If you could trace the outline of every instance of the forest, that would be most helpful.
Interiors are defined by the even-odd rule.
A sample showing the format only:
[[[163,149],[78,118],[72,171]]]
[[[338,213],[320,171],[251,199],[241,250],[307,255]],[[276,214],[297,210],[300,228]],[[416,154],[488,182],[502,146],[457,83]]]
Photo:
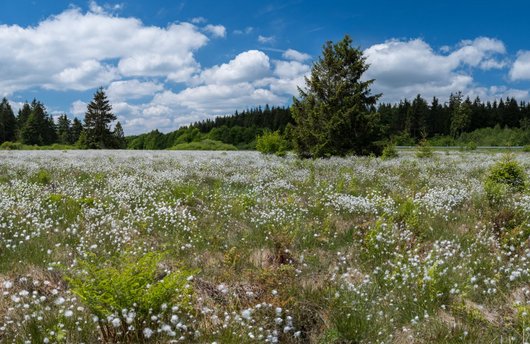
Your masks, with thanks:
[[[399,145],[415,145],[424,138],[436,146],[457,146],[473,143],[480,145],[505,146],[518,146],[530,144],[530,103],[517,101],[514,97],[490,101],[483,101],[478,97],[473,100],[459,93],[451,94],[448,102],[442,102],[436,97],[429,101],[419,95],[412,100],[406,99],[394,104],[390,103],[379,104],[375,109],[381,120],[381,130],[385,139]],[[283,134],[288,125],[295,124],[289,107],[271,107],[267,105],[229,114],[193,123],[166,134],[156,130],[144,134],[126,136],[127,149],[167,149],[181,144],[211,140],[234,146],[236,149],[253,150],[256,146],[256,137],[266,131],[278,131]],[[34,100],[30,103],[25,103],[15,116],[8,101],[5,97],[0,105],[0,144],[7,142],[17,142],[27,145],[47,146],[55,144],[75,146],[83,130],[83,123],[77,118],[69,119],[65,113],[54,120],[40,101]]]

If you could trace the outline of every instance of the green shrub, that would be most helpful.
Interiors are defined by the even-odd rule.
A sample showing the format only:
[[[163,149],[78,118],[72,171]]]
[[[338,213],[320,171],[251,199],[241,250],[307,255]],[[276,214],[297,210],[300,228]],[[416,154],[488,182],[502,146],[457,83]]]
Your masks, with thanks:
[[[395,145],[391,144],[389,144],[385,146],[382,152],[381,158],[384,160],[392,159],[393,158],[397,158],[399,155]]]
[[[109,261],[103,261],[95,256],[80,261],[77,270],[67,276],[67,280],[73,293],[80,299],[97,318],[103,338],[105,342],[128,341],[141,341],[145,338],[142,330],[147,327],[155,330],[159,324],[168,323],[171,316],[178,312],[180,317],[186,317],[192,310],[190,305],[193,291],[188,282],[192,275],[191,271],[177,270],[169,272],[160,270],[159,265],[164,257],[164,253],[150,252],[141,257],[136,257],[130,254],[122,254]]]
[[[37,173],[30,178],[30,180],[34,183],[45,185],[46,185],[50,184],[51,180],[51,175],[48,171],[44,169],[40,169]]]
[[[209,139],[206,139],[201,141],[195,142],[184,143],[180,143],[168,149],[171,150],[201,150],[220,151],[224,150],[228,151],[237,150],[235,146],[218,141]]]
[[[275,154],[279,156],[284,156],[288,148],[288,143],[282,136],[278,131],[273,132],[267,131],[260,135],[256,139],[256,149],[260,152],[266,154]]]
[[[429,143],[425,140],[421,140],[418,146],[417,145],[416,156],[419,158],[429,158],[433,156],[433,150]]]
[[[478,147],[478,145],[474,142],[468,142],[465,147],[466,150],[476,150]]]
[[[21,143],[15,142],[5,141],[7,142],[3,142],[0,146],[0,150],[20,150],[24,147],[23,146]]]
[[[523,145],[522,151],[525,152],[530,152],[530,145],[525,145],[524,147]]]
[[[516,161],[515,161],[511,155],[506,155],[503,159],[492,166],[489,170],[486,178],[485,185],[492,184],[500,184],[508,186],[511,189],[515,191],[523,191],[525,187],[526,178],[526,174],[523,167]]]

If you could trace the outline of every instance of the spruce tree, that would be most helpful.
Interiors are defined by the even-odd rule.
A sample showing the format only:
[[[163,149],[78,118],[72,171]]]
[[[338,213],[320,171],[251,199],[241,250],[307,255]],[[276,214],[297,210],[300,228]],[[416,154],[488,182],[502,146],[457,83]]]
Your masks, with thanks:
[[[23,143],[31,145],[48,145],[54,143],[57,139],[55,125],[52,117],[48,115],[43,104],[34,99],[30,107],[30,114],[20,132],[20,139]]]
[[[103,89],[104,88],[99,88],[90,104],[88,104],[87,110],[84,121],[84,132],[86,136],[85,148],[96,149],[113,148],[114,139],[109,125],[117,118],[112,112],[112,107]]]
[[[18,112],[17,121],[17,126],[18,130],[17,133],[17,137],[20,141],[21,140],[20,136],[21,132],[25,125],[31,114],[31,108],[28,102],[25,102],[22,107]]]
[[[374,107],[380,95],[371,95],[370,86],[374,80],[361,80],[362,76],[368,68],[361,50],[351,47],[352,39],[347,35],[339,42],[334,44],[330,41],[324,45],[322,57],[313,65],[310,77],[305,79],[306,83],[306,90],[299,88],[299,99],[293,98],[292,115],[296,124],[293,135],[296,150],[300,156],[317,158],[335,155],[343,156],[351,153],[365,155],[373,153],[380,154],[382,146],[377,143],[381,136],[380,122]]]
[[[76,118],[74,118],[72,122],[70,134],[71,134],[70,141],[69,143],[72,144],[76,143],[79,139],[80,136],[83,129],[83,128],[82,124],[80,120]]]
[[[57,130],[58,142],[62,144],[70,144],[71,142],[71,123],[66,114],[64,114],[59,116],[57,126]]]
[[[123,149],[127,148],[127,143],[126,143],[123,129],[121,123],[118,121],[113,132],[113,135],[115,142],[114,148]]]
[[[16,133],[17,125],[15,116],[9,102],[6,98],[4,98],[0,104],[0,144],[6,141],[10,141],[12,142],[16,140]]]

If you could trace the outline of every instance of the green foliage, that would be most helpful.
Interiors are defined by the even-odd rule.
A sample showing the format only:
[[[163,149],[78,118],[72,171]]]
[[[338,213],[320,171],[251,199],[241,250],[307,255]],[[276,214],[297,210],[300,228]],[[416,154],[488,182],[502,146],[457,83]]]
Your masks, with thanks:
[[[381,158],[384,160],[388,160],[391,159],[396,158],[400,155],[399,154],[394,144],[387,144],[384,148],[382,152]]]
[[[17,125],[15,116],[11,107],[7,99],[6,100],[5,96],[0,104],[0,144],[7,141],[14,141],[16,138],[16,129]]]
[[[277,131],[273,132],[267,131],[260,135],[256,139],[256,149],[260,152],[266,154],[275,154],[279,156],[285,156],[286,152],[288,148],[288,143],[282,135]]]
[[[203,150],[218,151],[222,150],[227,151],[238,150],[235,146],[217,141],[207,139],[199,142],[181,143],[174,146],[169,149],[172,150]]]
[[[530,145],[525,145],[522,150],[524,152],[530,152]]]
[[[362,81],[362,77],[368,68],[361,50],[351,47],[352,39],[346,35],[341,41],[335,44],[330,41],[324,45],[322,56],[313,66],[310,78],[306,78],[306,90],[299,89],[299,99],[294,98],[291,109],[296,125],[293,133],[296,152],[301,156],[315,158],[336,155],[358,154],[367,155],[373,153],[380,154],[382,148],[375,143],[381,138],[381,130],[378,116],[374,107],[379,96],[370,94],[370,86],[374,80]]]
[[[5,141],[7,142],[3,142],[0,146],[0,150],[19,150],[23,149],[23,145],[21,143],[15,142]]]
[[[51,180],[52,180],[51,175],[48,171],[44,169],[40,169],[30,180],[35,183],[46,185],[50,184]]]
[[[503,159],[495,164],[490,168],[486,177],[485,185],[489,185],[498,184],[507,186],[511,189],[519,192],[524,190],[527,177],[523,167],[516,161],[515,161],[511,155],[506,155]]]
[[[420,141],[419,145],[417,146],[416,155],[419,158],[429,158],[433,156],[433,150],[428,141],[424,139]]]
[[[84,148],[96,149],[111,148],[119,148],[113,134],[110,129],[110,125],[117,117],[112,112],[112,107],[102,87],[94,95],[93,100],[87,105],[87,111],[85,115],[83,131],[86,135],[81,141],[81,137],[79,140],[80,145]]]
[[[107,262],[95,256],[80,261],[76,270],[68,273],[67,281],[73,293],[88,307],[91,312],[99,318],[102,334],[107,339],[116,339],[118,335],[116,331],[126,331],[121,334],[122,338],[141,338],[141,329],[151,323],[151,312],[163,313],[165,306],[177,306],[181,312],[190,312],[190,302],[193,295],[193,290],[189,284],[188,279],[192,276],[192,272],[182,269],[166,272],[158,268],[166,254],[155,252],[150,252],[140,257],[136,257],[130,254],[122,254]],[[127,315],[122,310],[135,313],[134,322],[137,328],[130,329],[126,327],[116,329],[105,321],[109,316],[120,319],[121,324],[127,324]]]

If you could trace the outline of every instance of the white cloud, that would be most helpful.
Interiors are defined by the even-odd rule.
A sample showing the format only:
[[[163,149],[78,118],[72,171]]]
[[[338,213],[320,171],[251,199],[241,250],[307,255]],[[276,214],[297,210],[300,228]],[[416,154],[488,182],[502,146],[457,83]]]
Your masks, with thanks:
[[[264,44],[269,44],[274,43],[275,39],[275,37],[273,36],[265,36],[259,35],[258,38],[258,42]]]
[[[191,23],[196,24],[202,24],[207,22],[207,19],[203,17],[195,17],[191,19]]]
[[[364,52],[367,57],[367,62],[370,66],[366,74],[368,78],[376,80],[373,87],[375,92],[383,92],[385,101],[397,101],[404,98],[410,98],[420,93],[426,97],[446,97],[452,92],[471,90],[474,85],[474,80],[469,68],[479,68],[483,69],[502,68],[500,62],[494,58],[507,52],[502,41],[494,39],[481,37],[471,41],[463,41],[453,50],[447,47],[442,53],[437,53],[425,41],[418,39],[407,41],[393,40],[371,46]],[[468,67],[465,71],[462,67]]]
[[[113,66],[101,64],[101,63],[95,60],[89,60],[80,63],[78,66],[70,68],[66,68],[52,77],[53,83],[43,85],[44,88],[59,90],[67,89],[83,91],[87,89],[105,85],[119,77],[117,70]]]
[[[242,30],[234,30],[233,33],[237,35],[249,34],[253,32],[254,28],[249,26]]]
[[[530,51],[520,51],[517,56],[516,60],[512,66],[509,74],[511,81],[526,80],[530,80]]]
[[[263,52],[256,50],[250,50],[237,55],[234,59],[227,63],[210,68],[203,71],[200,76],[200,80],[207,84],[227,84],[243,82],[250,82],[267,76],[270,72],[270,64],[269,57]]]
[[[283,58],[287,59],[288,60],[292,60],[300,62],[303,62],[312,58],[309,54],[303,53],[293,49],[288,49],[282,54]]]
[[[91,3],[91,12],[83,13],[77,8],[70,9],[42,21],[37,26],[24,28],[16,25],[0,25],[0,39],[3,43],[3,48],[0,52],[0,92],[10,93],[34,87],[68,90],[86,90],[92,88],[95,83],[109,82],[115,79],[117,71],[122,76],[153,76],[168,77],[174,81],[181,82],[186,81],[201,68],[194,57],[194,52],[208,43],[208,37],[201,33],[197,27],[188,23],[173,24],[165,28],[145,25],[137,19],[109,15],[95,3]],[[118,61],[116,71],[107,61]],[[92,78],[95,82],[86,82]]]
[[[291,79],[299,77],[299,76],[308,74],[310,70],[310,67],[297,61],[274,61],[275,66],[274,75],[278,76],[281,79]]]
[[[80,100],[77,100],[72,103],[70,110],[71,113],[76,116],[80,116],[84,117],[85,111],[86,113],[88,103],[84,102]]]
[[[224,26],[220,25],[210,25],[212,24],[205,26],[204,30],[209,33],[213,36],[218,38],[222,38],[226,36],[226,29]]]
[[[156,92],[162,91],[165,87],[161,84],[152,82],[142,82],[138,80],[135,79],[131,80],[117,81],[110,84],[107,89],[107,94],[110,100],[114,102],[124,100],[137,99],[148,96],[154,96]]]

